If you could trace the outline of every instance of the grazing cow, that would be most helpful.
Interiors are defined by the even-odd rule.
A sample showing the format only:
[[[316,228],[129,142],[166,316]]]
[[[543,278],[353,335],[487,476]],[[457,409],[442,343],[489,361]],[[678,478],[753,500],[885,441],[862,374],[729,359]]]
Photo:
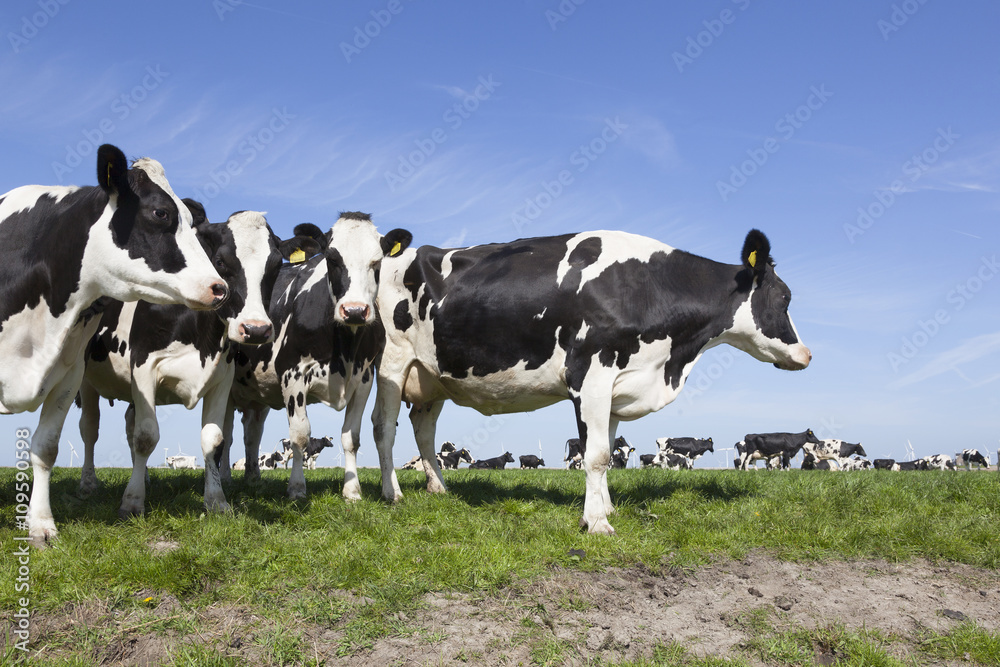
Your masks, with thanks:
[[[505,469],[506,463],[513,463],[514,461],[512,454],[506,451],[503,455],[487,459],[481,459],[476,461],[470,465],[470,468],[475,469]]]
[[[572,438],[567,440],[566,444],[564,448],[565,454],[564,460],[567,464],[567,469],[582,469],[584,457],[584,451],[581,442],[579,438]]]
[[[421,463],[422,459],[419,455],[413,457],[406,463],[401,466],[401,469],[406,470],[414,470],[422,467]]]
[[[803,460],[801,467],[802,470],[842,470],[840,462],[834,459],[818,459],[811,454],[805,454]],[[836,463],[836,468],[833,464]]]
[[[741,469],[757,470],[756,461],[765,460],[766,470],[781,469],[783,461],[783,455],[779,453],[769,457],[765,456],[759,452],[755,452],[752,456],[748,456],[745,441],[739,441],[735,446],[737,454],[734,460],[734,468]]]
[[[842,461],[855,455],[867,456],[860,443],[854,444],[837,439],[825,439],[818,443],[807,442],[801,447],[805,457],[811,457],[816,460],[831,460],[837,462],[842,468]],[[806,469],[804,460],[802,468]]]
[[[318,457],[322,450],[335,444],[330,436],[325,436],[320,438],[314,437],[310,437],[304,453],[304,464],[307,469],[315,469]],[[289,461],[292,461],[293,457],[292,448],[290,440],[286,438],[280,440],[285,456],[284,464],[286,468]]]
[[[769,461],[770,469],[770,459],[780,456],[781,460],[780,468],[787,470],[790,466],[790,461],[806,443],[820,443],[811,430],[810,428],[801,433],[781,433],[747,434],[742,442],[744,449],[741,453],[740,469],[746,469],[752,460],[765,459]]]
[[[98,187],[24,185],[0,196],[0,415],[42,409],[31,443],[33,482],[28,514],[29,535],[38,545],[58,535],[50,507],[49,483],[65,418],[83,379],[85,348],[99,325],[99,315],[110,298],[125,301],[145,300],[156,303],[179,303],[195,309],[216,309],[228,296],[228,288],[201,249],[192,226],[191,214],[172,190],[158,161],[144,158],[134,161],[130,169],[123,153],[112,145],[102,145],[97,152]]]
[[[613,533],[608,517],[613,508],[607,486],[607,470],[619,421],[635,420],[675,400],[694,365],[706,349],[726,342],[782,369],[797,370],[808,366],[812,354],[800,341],[788,313],[790,291],[775,273],[767,238],[754,229],[746,237],[738,265],[729,265],[698,257],[650,239],[622,232],[601,231],[445,250],[427,246],[410,250],[384,263],[378,301],[386,322],[386,349],[378,369],[378,391],[373,420],[384,475],[391,473],[391,450],[402,400],[413,406],[410,416],[424,461],[432,456],[436,421],[446,399],[488,414],[528,411],[569,399],[575,410],[587,476],[583,520],[591,533]],[[430,491],[445,492],[440,470],[427,484]]]
[[[875,459],[871,462],[874,469],[887,470],[892,470],[894,465],[896,463],[894,459]]]
[[[442,451],[436,455],[438,464],[441,469],[447,469],[458,470],[460,462],[464,461],[470,464],[474,463],[475,461],[470,452],[465,448],[458,450],[446,451],[442,445]],[[454,447],[451,443],[445,443],[445,445],[450,445]]]
[[[698,439],[691,437],[683,437],[679,438],[656,438],[659,453],[670,453],[683,455],[692,461],[692,462],[707,452],[714,452],[713,443],[712,438],[702,439]]]
[[[173,469],[196,469],[196,456],[176,455],[178,456],[168,456],[165,460],[167,466]]]
[[[658,454],[642,454],[639,456],[640,466],[641,468],[654,467],[658,467],[656,460],[658,458]]]
[[[971,470],[973,465],[980,466],[986,469],[990,467],[990,462],[988,454],[984,455],[975,449],[964,449],[960,452],[956,453],[955,458],[956,465],[964,465],[967,470]]]
[[[898,471],[929,470],[927,461],[923,459],[918,459],[918,460],[906,462],[896,462],[892,465],[891,470]]]
[[[545,465],[544,459],[534,455],[521,455],[519,458],[521,469],[535,469]]]
[[[669,452],[663,453],[662,452],[654,456],[658,459],[657,465],[662,468],[670,470],[688,470],[693,469],[693,460],[684,455]]]
[[[924,457],[920,460],[926,462],[928,470],[934,469],[943,470],[956,470],[956,466],[955,463],[950,456],[943,454],[935,455]]]
[[[842,470],[866,470],[872,468],[872,462],[866,459],[860,458],[853,458],[851,459],[845,459],[839,462]]]
[[[345,413],[341,439],[345,455],[344,499],[353,500],[361,498],[361,487],[357,475],[357,451],[360,444],[361,419],[374,379],[374,364],[384,345],[384,330],[375,306],[380,267],[386,257],[399,254],[410,244],[411,234],[399,228],[380,236],[367,213],[344,212],[325,236],[312,225],[299,225],[295,232],[314,236],[323,246],[320,254],[301,262],[281,267],[268,315],[277,329],[274,343],[240,350],[231,398],[234,407],[242,412],[248,466],[244,478],[256,479],[260,472],[250,467],[256,459],[265,419],[270,408],[283,410],[287,416],[293,453],[293,466],[288,485],[288,496],[294,499],[306,497],[303,457],[311,434],[306,405],[320,402]],[[383,468],[383,491],[399,487],[389,458],[389,472]],[[231,444],[232,422],[228,420],[226,442]],[[425,468],[437,467],[425,461]]]
[[[195,228],[205,252],[231,286],[229,299],[214,312],[192,311],[182,306],[115,302],[104,310],[97,333],[87,351],[86,376],[80,391],[82,412],[79,424],[86,451],[80,486],[83,495],[97,487],[94,469],[94,447],[99,435],[99,396],[131,402],[126,418],[126,434],[133,453],[133,471],[119,510],[122,517],[144,513],[146,464],[160,437],[156,405],[180,404],[191,410],[203,398],[201,444],[206,473],[204,503],[209,512],[228,509],[215,456],[222,441],[224,422],[235,368],[233,344],[255,345],[267,342],[274,336],[266,308],[283,259],[307,242],[319,247],[310,238],[298,237],[283,242],[274,235],[262,213],[250,211],[235,212],[225,223],[209,224],[200,203],[184,200],[195,220]]]
[[[279,466],[283,466],[287,468],[287,463],[290,458],[288,452],[282,451],[275,451],[270,454],[261,454],[258,458],[258,465],[260,470],[276,470]]]

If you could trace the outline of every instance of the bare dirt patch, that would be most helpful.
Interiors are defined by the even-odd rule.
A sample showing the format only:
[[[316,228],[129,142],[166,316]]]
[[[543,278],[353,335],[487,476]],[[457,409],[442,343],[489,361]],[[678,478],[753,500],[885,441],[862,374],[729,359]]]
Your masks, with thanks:
[[[496,597],[444,592],[427,595],[417,609],[392,619],[399,632],[374,640],[362,648],[352,645],[342,622],[329,627],[283,619],[263,619],[250,609],[224,605],[185,610],[176,599],[149,593],[152,616],[115,611],[100,601],[37,617],[33,643],[48,655],[83,655],[102,665],[153,665],[171,661],[184,646],[199,644],[250,665],[274,664],[275,654],[269,638],[283,637],[282,660],[292,665],[314,660],[330,665],[466,665],[583,664],[593,661],[617,662],[650,656],[656,644],[679,641],[695,655],[738,656],[754,661],[740,649],[749,641],[748,630],[738,620],[742,614],[766,607],[777,627],[814,629],[842,625],[850,629],[876,629],[899,638],[902,655],[912,652],[920,632],[930,629],[943,634],[967,621],[991,632],[1000,632],[1000,572],[967,566],[916,561],[898,565],[880,561],[787,563],[759,553],[740,561],[726,561],[691,572],[672,570],[656,573],[644,568],[613,569],[595,574],[560,567],[544,579],[513,585]],[[107,628],[102,645],[75,654],[65,640],[82,626]],[[189,622],[178,628],[156,620],[184,617]],[[348,596],[359,609],[371,601]]]

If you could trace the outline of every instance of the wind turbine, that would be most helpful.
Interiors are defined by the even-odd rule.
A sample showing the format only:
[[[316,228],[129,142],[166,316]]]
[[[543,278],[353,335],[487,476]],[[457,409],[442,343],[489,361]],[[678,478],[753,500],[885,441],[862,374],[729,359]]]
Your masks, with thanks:
[[[79,457],[71,441],[66,440],[69,446],[70,450],[70,462],[68,467],[73,467],[74,458],[79,458]]]

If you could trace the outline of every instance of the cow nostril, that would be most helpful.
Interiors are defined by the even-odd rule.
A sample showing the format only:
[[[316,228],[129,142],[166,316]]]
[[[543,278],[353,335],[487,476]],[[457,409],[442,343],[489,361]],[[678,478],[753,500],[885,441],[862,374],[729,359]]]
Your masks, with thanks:
[[[211,285],[211,292],[215,298],[213,301],[213,305],[219,305],[228,297],[229,293],[228,287],[225,282],[216,282]]]

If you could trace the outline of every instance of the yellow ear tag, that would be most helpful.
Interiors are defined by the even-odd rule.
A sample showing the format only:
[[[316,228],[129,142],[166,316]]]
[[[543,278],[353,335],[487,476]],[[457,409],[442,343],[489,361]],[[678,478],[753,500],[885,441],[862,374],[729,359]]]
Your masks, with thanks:
[[[111,162],[109,160],[107,167],[107,185],[109,188],[112,184],[111,176],[112,166]]]
[[[757,252],[756,250],[755,250],[750,253],[748,257],[748,261],[749,265],[753,268],[755,268]]]
[[[298,249],[289,255],[289,261],[294,264],[304,262],[306,259],[306,254],[302,249]]]
[[[401,250],[401,243],[397,242],[392,248],[389,254],[390,256],[394,256],[398,254]]]

